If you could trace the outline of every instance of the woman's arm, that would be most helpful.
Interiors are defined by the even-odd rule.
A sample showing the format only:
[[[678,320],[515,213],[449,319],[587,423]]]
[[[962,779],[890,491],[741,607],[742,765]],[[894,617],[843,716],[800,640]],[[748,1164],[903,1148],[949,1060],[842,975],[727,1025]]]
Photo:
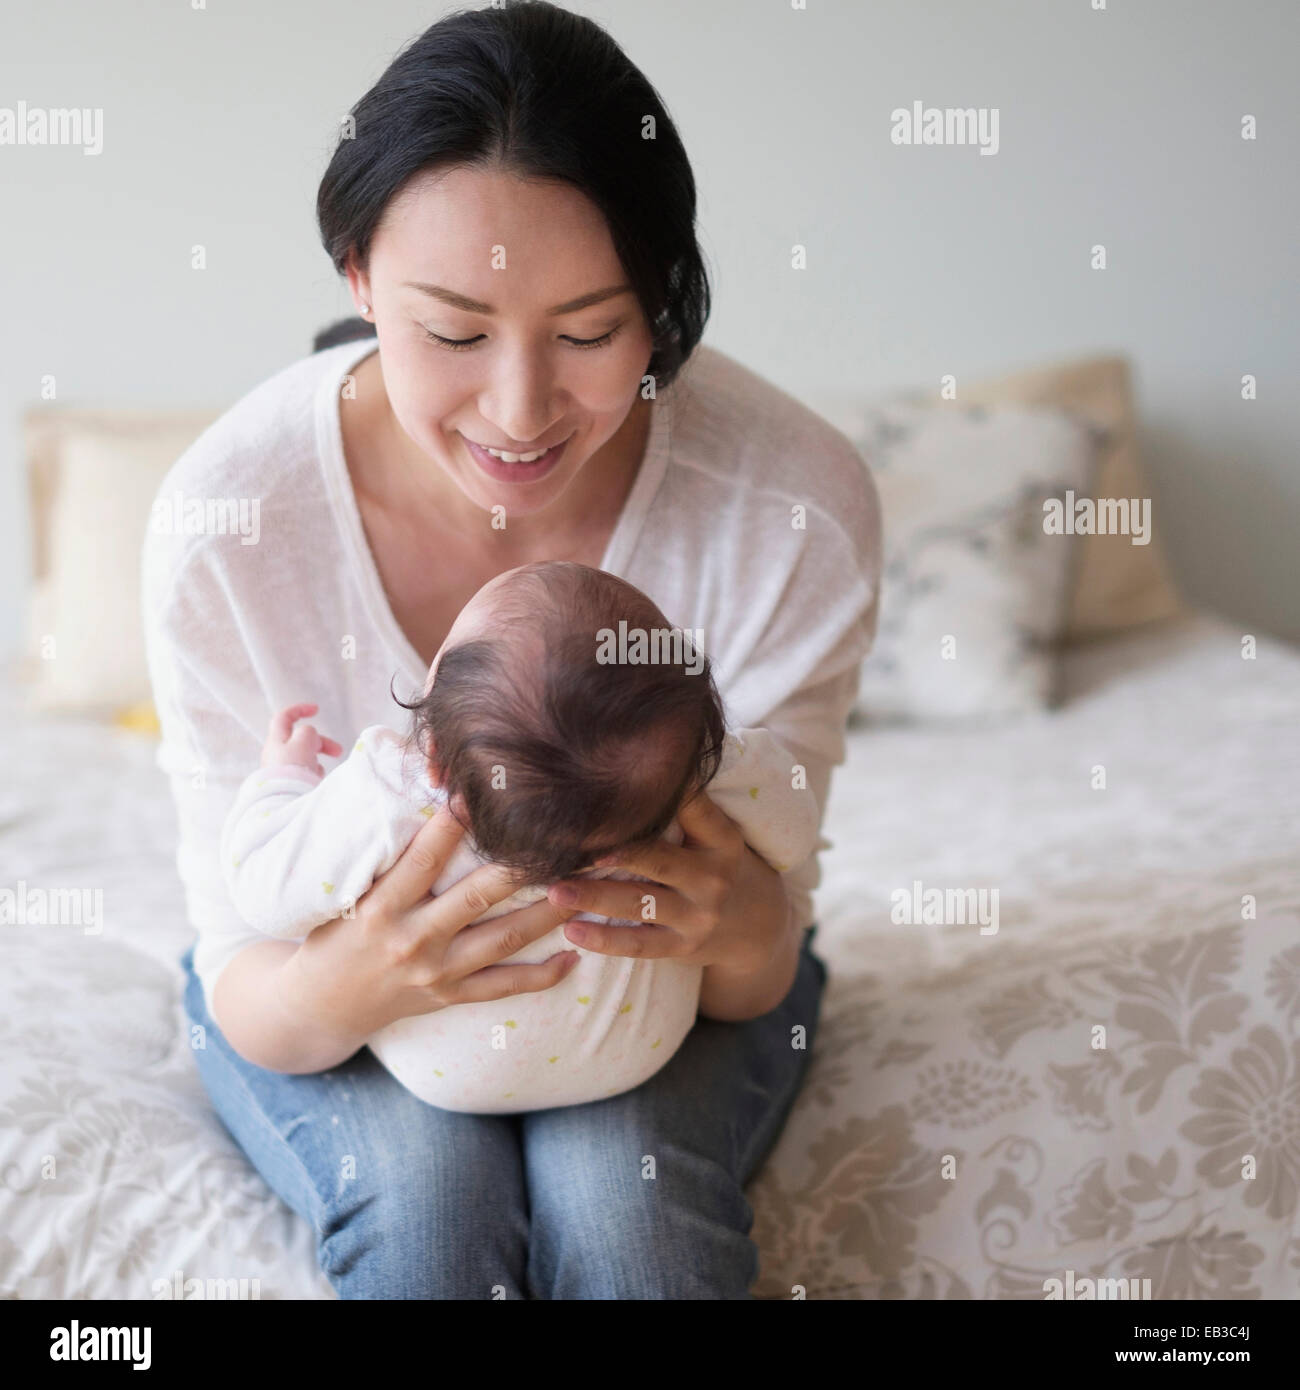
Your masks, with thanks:
[[[370,1034],[355,1032],[340,1023],[321,1022],[332,1015],[297,984],[301,949],[294,943],[270,940],[251,944],[238,953],[221,972],[214,991],[213,1014],[230,1044],[243,1059],[273,1071],[298,1074],[325,1071],[352,1056]]]
[[[746,862],[737,891],[746,896],[745,877],[752,874],[762,879],[758,895],[760,904],[750,919],[756,940],[771,941],[774,947],[768,960],[749,969],[717,964],[705,967],[699,1003],[699,1014],[719,1021],[741,1021],[758,1017],[777,1007],[789,992],[795,977],[804,930],[796,926],[793,908],[782,879],[752,849],[746,848]]]
[[[803,936],[787,890],[786,875],[799,869],[817,851],[821,814],[813,793],[804,782],[805,767],[766,729],[741,729],[729,734],[722,764],[708,787],[709,799],[739,826],[746,844],[732,892],[732,908],[759,945],[752,969],[713,963],[704,970],[699,1008],[703,1016],[730,1022],[759,1016],[780,1004],[792,984]],[[762,943],[771,943],[766,961],[762,958]]]

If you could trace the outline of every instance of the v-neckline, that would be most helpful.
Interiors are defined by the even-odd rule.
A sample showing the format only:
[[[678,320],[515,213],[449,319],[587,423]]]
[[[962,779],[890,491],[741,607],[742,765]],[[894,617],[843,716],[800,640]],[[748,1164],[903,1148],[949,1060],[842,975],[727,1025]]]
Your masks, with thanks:
[[[342,380],[379,347],[373,338],[342,344],[331,350],[336,356],[321,379],[316,398],[315,420],[317,452],[325,485],[350,571],[374,631],[380,636],[403,675],[419,690],[427,677],[428,668],[394,616],[364,529],[343,446],[340,405]],[[631,557],[650,508],[662,482],[670,455],[672,388],[655,398],[642,462],[607,543],[598,568],[621,577]]]

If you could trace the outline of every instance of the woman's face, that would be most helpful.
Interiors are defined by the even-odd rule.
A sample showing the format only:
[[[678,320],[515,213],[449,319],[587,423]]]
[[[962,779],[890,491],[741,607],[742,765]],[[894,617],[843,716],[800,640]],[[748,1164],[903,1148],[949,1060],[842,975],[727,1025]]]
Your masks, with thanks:
[[[653,347],[649,326],[619,262],[602,215],[587,198],[569,185],[523,181],[499,171],[456,168],[416,179],[389,206],[373,240],[367,275],[350,266],[348,276],[358,303],[370,304],[380,346],[383,381],[393,416],[409,438],[470,500],[485,511],[502,504],[514,516],[540,512],[560,497],[589,460],[616,434],[637,399]],[[562,450],[533,463],[496,460],[475,446],[525,454],[563,444]]]

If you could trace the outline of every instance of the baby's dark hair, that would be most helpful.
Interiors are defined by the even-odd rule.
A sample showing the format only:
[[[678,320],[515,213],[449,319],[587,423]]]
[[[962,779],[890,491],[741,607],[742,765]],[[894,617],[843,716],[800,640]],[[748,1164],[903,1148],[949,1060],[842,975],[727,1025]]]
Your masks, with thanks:
[[[526,565],[501,582],[491,630],[444,650],[431,688],[412,703],[396,702],[414,713],[409,741],[424,756],[432,776],[453,803],[463,802],[466,829],[483,857],[517,870],[521,886],[548,883],[580,871],[603,853],[660,837],[685,801],[709,784],[720,765],[727,721],[708,658],[680,630],[671,628],[649,596],[616,576],[571,561]],[[623,621],[632,630],[658,634],[661,648],[644,661],[608,660]]]

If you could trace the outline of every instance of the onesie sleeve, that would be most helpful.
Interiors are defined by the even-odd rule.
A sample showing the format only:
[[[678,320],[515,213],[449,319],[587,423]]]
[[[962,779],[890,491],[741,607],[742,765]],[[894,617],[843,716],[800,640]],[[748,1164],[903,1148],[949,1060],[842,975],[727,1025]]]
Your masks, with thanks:
[[[719,770],[706,789],[707,795],[743,829],[746,843],[764,858],[772,868],[784,875],[800,868],[817,850],[821,817],[819,805],[800,761],[766,729],[740,729],[728,733]]]
[[[377,725],[362,731],[348,757],[322,777],[301,767],[259,768],[243,781],[224,825],[220,849],[222,869],[231,898],[242,920],[268,937],[296,940],[348,910],[393,861],[409,837],[400,827],[414,828],[402,803],[393,794],[401,789],[401,740],[397,732]]]

